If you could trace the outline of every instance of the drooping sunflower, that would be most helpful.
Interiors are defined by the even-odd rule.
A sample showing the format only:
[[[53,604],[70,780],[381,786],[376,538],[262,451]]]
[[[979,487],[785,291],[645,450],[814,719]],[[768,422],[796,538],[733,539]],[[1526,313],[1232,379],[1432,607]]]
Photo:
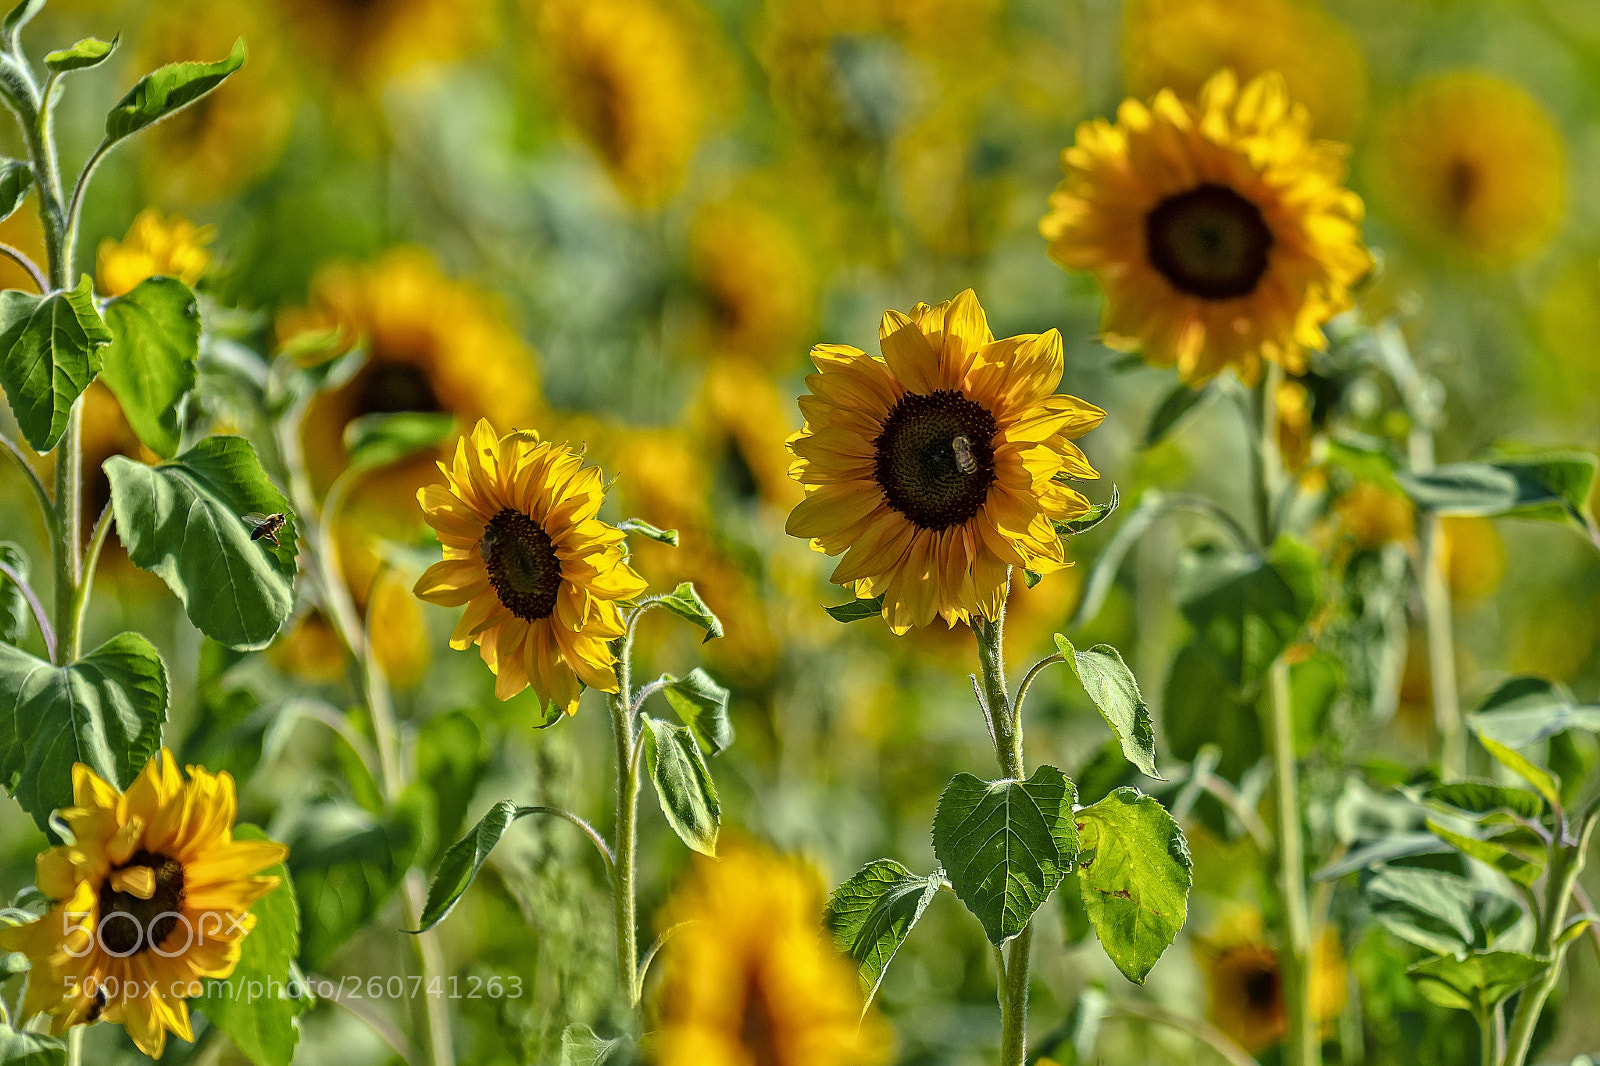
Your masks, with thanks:
[[[874,1012],[861,1019],[862,996],[853,966],[834,950],[819,922],[826,896],[817,874],[800,863],[745,845],[725,849],[718,862],[700,861],[663,910],[661,926],[678,930],[664,947],[663,970],[654,1012],[656,1020],[654,1064],[664,1066],[870,1066],[885,1061],[890,1046],[886,1026]]]
[[[256,924],[250,906],[279,884],[279,878],[259,873],[284,861],[288,848],[267,840],[234,840],[237,803],[233,777],[190,765],[186,781],[169,751],[161,749],[124,794],[81,763],[73,767],[74,806],[60,812],[74,840],[40,854],[37,861],[37,887],[55,902],[42,919],[0,931],[0,948],[26,953],[32,964],[24,1013],[49,1012],[54,1032],[102,1019],[122,1024],[142,1051],[159,1058],[168,1032],[193,1041],[185,998],[200,994],[203,978],[227,978],[239,961],[242,940]]]
[[[1566,165],[1561,136],[1540,104],[1523,89],[1494,76],[1476,72],[1457,72],[1430,77],[1418,83],[1382,120],[1371,157],[1375,200],[1410,236],[1441,251],[1485,268],[1509,266],[1544,247],[1560,223],[1566,198]]]
[[[642,594],[647,585],[627,564],[622,532],[595,517],[604,499],[604,480],[598,467],[583,468],[581,455],[524,431],[499,436],[486,419],[457,444],[452,465],[438,464],[447,484],[425,486],[417,495],[427,520],[443,543],[444,559],[424,572],[413,591],[424,600],[446,607],[466,606],[450,640],[458,651],[475,643],[496,678],[496,697],[505,700],[531,686],[540,698],[574,714],[583,685],[614,693],[618,686],[609,642],[624,633],[619,603]]]
[[[563,116],[595,150],[624,196],[639,207],[657,207],[678,191],[711,110],[706,78],[715,76],[715,64],[687,9],[675,7],[665,0],[540,0],[538,33],[548,53]]]
[[[1350,31],[1314,3],[1303,0],[1134,0],[1125,6],[1122,46],[1128,91],[1144,98],[1166,87],[1183,99],[1197,95],[1205,81],[1219,70],[1231,69],[1244,81],[1275,70],[1283,75],[1292,98],[1306,105],[1320,134],[1339,139],[1351,138],[1360,125],[1365,100],[1366,66],[1360,49]]]
[[[179,216],[168,217],[154,209],[146,209],[135,218],[122,242],[107,239],[101,244],[97,254],[96,279],[102,293],[113,297],[125,294],[147,279],[159,275],[177,278],[192,286],[198,282],[210,265],[209,245],[215,234],[211,227],[199,227]]]
[[[1361,241],[1362,202],[1343,186],[1346,148],[1310,137],[1311,116],[1286,95],[1282,77],[1264,74],[1241,88],[1231,71],[1210,78],[1193,105],[1164,90],[1147,105],[1131,98],[1120,106],[1116,124],[1096,120],[1079,125],[1075,145],[1063,152],[1064,179],[1050,198],[1050,212],[1040,223],[1052,257],[1066,268],[1094,272],[1105,294],[1104,341],[1115,348],[1141,351],[1149,363],[1177,366],[1184,381],[1199,384],[1231,365],[1247,382],[1258,378],[1263,357],[1301,371],[1306,350],[1323,348],[1322,324],[1351,305],[1350,287],[1369,271],[1372,259]]]
[[[844,555],[830,580],[854,587],[857,597],[883,596],[883,616],[897,634],[942,616],[950,626],[976,612],[993,621],[1001,611],[1012,566],[1048,574],[1068,565],[1053,523],[1086,514],[1089,501],[1062,481],[1099,476],[1073,441],[1099,424],[1105,413],[1077,398],[1054,393],[1063,373],[1062,342],[1057,331],[996,340],[972,290],[936,306],[917,304],[908,315],[887,310],[880,326],[881,359],[845,345],[819,345],[811,353],[818,372],[806,378],[810,393],[799,400],[806,424],[789,442],[795,457],[790,473],[808,492],[788,518],[787,531],[828,555]]]

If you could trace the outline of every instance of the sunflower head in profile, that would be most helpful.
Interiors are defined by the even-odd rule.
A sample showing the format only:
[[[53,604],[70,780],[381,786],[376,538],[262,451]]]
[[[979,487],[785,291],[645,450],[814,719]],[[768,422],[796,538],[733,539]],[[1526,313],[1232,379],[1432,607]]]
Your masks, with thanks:
[[[145,280],[158,275],[176,278],[193,287],[210,267],[209,245],[215,235],[211,227],[197,227],[180,216],[167,217],[155,209],[146,209],[136,217],[122,241],[105,240],[98,250],[96,272],[98,286],[105,295],[114,297],[126,294]]]
[[[1050,198],[1050,210],[1040,225],[1052,258],[1069,269],[1093,272],[1104,291],[1103,340],[1115,348],[1140,351],[1152,364],[1177,366],[1186,383],[1203,383],[1230,365],[1249,383],[1257,379],[1264,358],[1301,371],[1306,350],[1325,346],[1321,326],[1351,305],[1350,288],[1368,272],[1372,260],[1361,239],[1362,202],[1344,186],[1346,148],[1310,137],[1311,116],[1288,98],[1281,76],[1263,75],[1243,86],[1226,70],[1210,78],[1192,104],[1163,89],[1148,105],[1132,98],[1120,106],[1116,124],[1097,119],[1079,126],[1075,144],[1063,153],[1064,179]]]
[[[664,947],[661,979],[655,1006],[654,1066],[873,1066],[886,1060],[890,1046],[887,1028],[874,1012],[862,1019],[862,996],[854,967],[835,951],[820,923],[826,897],[819,876],[805,865],[747,845],[726,848],[717,861],[700,861],[663,910],[661,927],[678,929]]]
[[[50,1013],[54,1032],[102,1019],[122,1024],[141,1051],[160,1057],[168,1032],[193,1041],[185,998],[200,992],[203,978],[226,979],[239,961],[242,941],[256,923],[249,907],[279,884],[279,877],[259,874],[283,861],[288,849],[272,841],[233,839],[237,802],[233,778],[190,766],[185,780],[170,752],[162,748],[124,794],[79,763],[73,769],[74,806],[60,812],[73,840],[42,853],[37,860],[37,887],[55,903],[40,920],[0,931],[0,948],[27,954],[32,964],[24,1013]]]
[[[716,75],[715,64],[691,22],[688,10],[671,5],[667,0],[541,0],[537,31],[547,51],[563,116],[594,149],[624,196],[638,207],[658,207],[679,190],[708,116],[710,99],[703,86]]]
[[[606,490],[600,468],[582,466],[582,457],[565,446],[541,441],[529,431],[500,436],[485,419],[457,444],[453,464],[438,463],[447,483],[428,485],[417,494],[424,513],[443,545],[444,559],[430,567],[415,584],[416,596],[443,607],[466,606],[450,640],[459,651],[475,643],[496,678],[496,695],[503,701],[531,686],[540,699],[574,714],[583,684],[612,693],[619,687],[609,642],[624,633],[620,604],[643,593],[647,584],[627,565],[623,532],[595,518]]]
[[[1372,162],[1374,194],[1382,209],[1411,237],[1448,255],[1485,268],[1509,266],[1544,247],[1559,225],[1566,197],[1566,165],[1561,137],[1542,107],[1526,91],[1495,76],[1474,72],[1454,72],[1421,80],[1383,119],[1375,140]]]
[[[967,290],[946,303],[884,313],[880,329],[881,359],[844,345],[820,345],[811,352],[818,372],[807,377],[810,393],[799,400],[806,424],[789,442],[795,457],[790,473],[808,492],[790,514],[786,529],[828,555],[844,554],[831,580],[854,588],[858,598],[883,597],[883,616],[897,634],[942,616],[950,626],[976,612],[993,621],[1001,612],[1013,566],[1047,574],[1068,565],[1054,523],[1081,517],[1091,505],[1064,480],[1099,477],[1073,440],[1098,425],[1105,412],[1074,397],[1055,393],[1063,372],[1062,341],[1057,331],[995,340],[974,292]]]

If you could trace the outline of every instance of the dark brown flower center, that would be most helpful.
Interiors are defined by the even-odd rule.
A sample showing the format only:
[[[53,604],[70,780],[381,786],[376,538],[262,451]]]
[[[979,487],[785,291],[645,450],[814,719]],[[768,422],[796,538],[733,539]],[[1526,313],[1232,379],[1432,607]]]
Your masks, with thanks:
[[[753,1066],[784,1066],[784,1059],[778,1048],[778,1026],[772,1004],[760,970],[760,962],[751,962],[746,977],[745,1000],[740,1030],[740,1041]]]
[[[1245,975],[1243,986],[1247,1003],[1252,1010],[1266,1011],[1276,1009],[1279,1004],[1279,983],[1277,969],[1264,966]]]
[[[490,522],[479,541],[479,552],[488,573],[490,583],[503,606],[523,621],[532,622],[549,617],[553,613],[561,583],[560,563],[550,536],[527,515],[511,509],[502,509]]]
[[[906,393],[889,412],[875,441],[875,477],[888,504],[921,529],[940,530],[969,520],[983,508],[995,479],[992,441],[998,427],[995,418],[986,408],[954,390],[939,390],[929,394]]]
[[[1458,158],[1453,160],[1447,170],[1446,181],[1446,213],[1450,223],[1459,225],[1465,217],[1477,196],[1481,183],[1481,177],[1478,167],[1468,159]]]
[[[420,367],[410,362],[392,361],[372,363],[355,386],[355,408],[357,414],[383,414],[405,412],[440,412],[443,407],[426,372]]]
[[[141,849],[117,870],[125,870],[142,867],[152,870],[155,888],[148,899],[112,888],[110,876],[101,886],[99,896],[100,921],[97,932],[100,944],[110,953],[121,956],[147,951],[152,947],[161,947],[178,924],[185,896],[185,879],[183,867],[175,858]]]
[[[1204,184],[1162,200],[1146,218],[1146,244],[1149,261],[1178,291],[1208,300],[1224,300],[1246,296],[1253,293],[1267,269],[1274,238],[1258,206],[1230,188],[1217,184]]]

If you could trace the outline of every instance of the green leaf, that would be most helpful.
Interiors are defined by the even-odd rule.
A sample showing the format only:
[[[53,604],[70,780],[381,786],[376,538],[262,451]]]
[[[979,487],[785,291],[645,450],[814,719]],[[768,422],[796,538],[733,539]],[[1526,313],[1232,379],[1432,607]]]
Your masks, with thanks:
[[[1528,861],[1490,840],[1481,839],[1456,832],[1446,827],[1435,819],[1430,818],[1426,820],[1426,827],[1437,836],[1469,857],[1476,859],[1503,874],[1514,882],[1525,886],[1532,885],[1542,874],[1543,864]]]
[[[0,1064],[7,1066],[67,1066],[67,1051],[65,1043],[61,1039],[30,1032],[20,1032],[7,1025],[0,1024]]]
[[[113,337],[95,306],[91,280],[85,275],[76,289],[40,297],[13,289],[0,293],[0,381],[23,434],[31,446],[41,454],[52,450],[63,432],[74,402],[101,369],[101,350]]]
[[[1199,389],[1194,389],[1180,383],[1172,388],[1154,409],[1139,446],[1143,449],[1150,448],[1166,437],[1184,418],[1191,411],[1210,396],[1212,391],[1209,384]]]
[[[856,599],[840,605],[824,606],[826,613],[836,621],[847,623],[879,617],[883,609],[883,596],[866,599]]]
[[[1364,885],[1365,897],[1375,919],[1394,935],[1441,955],[1487,950],[1518,921],[1522,913],[1516,902],[1495,892],[1479,888],[1460,876],[1427,869],[1390,867],[1380,872]]]
[[[127,419],[143,443],[164,458],[171,458],[178,451],[181,434],[181,402],[195,386],[201,323],[195,295],[183,281],[168,277],[151,277],[126,294],[109,301],[103,314],[114,338],[103,354],[102,378],[120,402]]]
[[[650,540],[676,547],[679,543],[679,533],[675,530],[663,530],[639,518],[628,518],[618,523],[616,527],[626,533],[637,534]]]
[[[1513,749],[1489,737],[1480,734],[1479,742],[1492,757],[1528,782],[1554,808],[1560,808],[1559,784],[1551,773],[1537,766]]]
[[[986,782],[966,773],[955,775],[941,796],[933,825],[934,851],[946,870],[957,895],[982,924],[990,941],[999,946],[1019,933],[1073,865],[1078,853],[1078,835],[1071,816],[1076,790],[1072,783],[1055,767],[1042,766],[1025,781],[1009,780]]]
[[[1220,747],[1221,758],[1214,772],[1235,783],[1259,761],[1263,752],[1261,717],[1255,703],[1227,681],[1217,657],[1199,643],[1188,643],[1175,656],[1162,692],[1163,735],[1174,758],[1193,762],[1202,748],[1211,743]]]
[[[23,26],[34,18],[45,6],[46,0],[23,0],[9,11],[0,22],[0,35],[4,40],[6,48],[13,52],[18,52],[18,36]]]
[[[1055,643],[1084,689],[1118,737],[1125,756],[1142,774],[1156,780],[1163,780],[1155,764],[1153,723],[1134,676],[1114,647],[1103,644],[1079,653],[1065,636],[1056,633]]]
[[[363,415],[351,420],[345,427],[343,440],[348,456],[348,466],[352,471],[366,470],[389,464],[437,446],[449,438],[455,428],[455,416],[447,412],[396,412]]]
[[[1482,816],[1498,810],[1509,811],[1525,819],[1538,819],[1543,815],[1545,807],[1540,797],[1527,791],[1478,780],[1469,780],[1430,787],[1422,793],[1423,799],[1472,815]]]
[[[30,609],[23,588],[0,572],[0,640],[13,644],[20,644],[29,629]],[[29,565],[27,558],[18,545],[10,542],[0,542],[0,561],[25,582],[28,578]]]
[[[1520,676],[1508,679],[1486,698],[1475,713],[1468,716],[1468,722],[1478,734],[1489,737],[1510,748],[1521,749],[1569,730],[1600,731],[1600,706],[1580,706],[1565,687],[1541,677]]]
[[[105,61],[117,47],[121,37],[114,38],[109,42],[92,37],[81,40],[69,48],[48,53],[44,60],[47,68],[56,73],[65,73],[94,67]]]
[[[1119,788],[1092,806],[1078,810],[1075,816],[1080,840],[1079,879],[1086,910],[1107,955],[1128,980],[1141,984],[1186,921],[1188,891],[1192,882],[1192,859],[1180,828],[1158,801],[1131,788]]]
[[[134,564],[159,575],[184,605],[190,621],[203,633],[231,647],[252,650],[267,646],[288,618],[294,604],[296,525],[287,501],[266,476],[251,444],[240,436],[209,436],[171,461],[152,467],[115,455],[106,462],[118,534]],[[253,528],[241,516],[251,512],[288,515],[277,544],[249,539]]]
[[[1301,634],[1314,604],[1305,594],[1309,578],[1304,569],[1305,560],[1299,553],[1286,554],[1280,563],[1259,561],[1246,556],[1231,557],[1208,568],[1195,591],[1182,602],[1181,611],[1196,629],[1198,639],[1215,653],[1227,679],[1236,686],[1259,683],[1278,656]]]
[[[1078,518],[1066,521],[1053,521],[1053,526],[1058,536],[1063,537],[1080,535],[1096,527],[1116,512],[1120,504],[1120,494],[1117,486],[1113,484],[1110,499],[1105,503],[1092,505],[1086,513]],[[1041,575],[1035,575],[1028,587],[1034,587]]]
[[[670,674],[663,674],[660,680],[664,683],[663,694],[679,717],[708,755],[715,756],[733,743],[734,731],[728,713],[729,691],[714,681],[703,669],[696,667],[685,678],[679,679]]]
[[[694,736],[688,728],[642,715],[643,722],[642,739],[646,764],[667,822],[683,842],[694,851],[714,858],[720,825],[720,805],[714,783]]]
[[[1068,946],[1075,946],[1084,942],[1094,929],[1085,904],[1078,873],[1074,872],[1064,878],[1056,894],[1063,928],[1064,943]]]
[[[191,1001],[192,1006],[202,1011],[255,1066],[289,1066],[299,1039],[299,1017],[310,1005],[305,999],[292,995],[292,968],[299,951],[299,912],[287,869],[282,864],[263,873],[280,878],[281,883],[249,908],[257,923],[243,941],[238,965],[226,981],[207,979],[204,995]],[[234,828],[235,839],[264,840],[266,835],[253,825],[241,824]]]
[[[1023,573],[1026,588],[1031,589],[1037,586],[1043,578],[1042,574],[1029,570],[1024,570]]]
[[[699,596],[692,583],[684,582],[677,586],[673,593],[661,596],[657,602],[673,613],[692,622],[707,632],[706,641],[723,635],[723,625]]]
[[[415,801],[416,793],[409,793],[390,816],[380,819],[345,801],[331,801],[308,808],[286,836],[290,851],[289,865],[302,920],[300,961],[311,969],[320,969],[337,948],[374,918],[399,885],[422,841],[425,813]]]
[[[1396,479],[1419,507],[1444,515],[1507,516],[1554,520],[1570,519],[1583,526],[1587,513],[1587,497],[1595,475],[1596,457],[1585,452],[1551,452],[1503,458],[1490,462],[1447,464],[1425,474],[1396,473]]]
[[[624,1044],[624,1038],[604,1039],[595,1034],[588,1026],[580,1023],[568,1024],[561,1034],[559,1066],[603,1066]]]
[[[885,858],[870,862],[832,893],[823,919],[840,951],[855,960],[866,999],[863,1012],[871,1003],[894,956],[941,887],[944,879],[943,869],[921,877],[894,860]]]
[[[426,785],[434,801],[435,818],[430,837],[436,849],[457,838],[465,819],[468,808],[488,766],[488,756],[480,728],[468,714],[456,711],[429,718],[418,730],[416,745],[417,779]],[[428,855],[425,860],[430,864],[437,855]]]
[[[57,667],[9,645],[0,644],[0,773],[8,790],[43,829],[55,809],[72,805],[71,771],[75,762],[86,763],[106,781],[125,789],[157,750],[168,701],[167,672],[154,647],[140,634],[122,633],[66,667]]]
[[[21,205],[32,188],[33,182],[33,172],[31,166],[26,163],[15,161],[8,161],[0,169],[0,220],[10,217]]]
[[[107,115],[106,141],[114,143],[172,114],[210,92],[244,64],[247,55],[244,39],[240,37],[227,58],[213,63],[185,62],[164,66],[140,79]]]
[[[502,800],[493,805],[466,836],[446,849],[434,874],[417,932],[426,932],[445,918],[478,875],[493,849],[513,822],[533,812],[508,800]]]
[[[1294,663],[1289,667],[1291,704],[1296,755],[1305,758],[1324,735],[1328,717],[1344,684],[1344,668],[1338,658],[1319,651],[1302,661]]]
[[[1549,964],[1524,954],[1504,951],[1470,954],[1463,958],[1447,955],[1422,961],[1406,971],[1416,981],[1419,992],[1431,1002],[1440,1006],[1468,1011],[1481,1018],[1488,1016],[1498,1004],[1535,980],[1545,972]]]

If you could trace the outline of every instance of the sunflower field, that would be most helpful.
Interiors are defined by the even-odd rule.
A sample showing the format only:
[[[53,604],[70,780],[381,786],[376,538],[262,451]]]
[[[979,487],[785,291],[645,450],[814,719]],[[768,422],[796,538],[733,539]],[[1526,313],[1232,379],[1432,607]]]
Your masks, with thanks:
[[[389,1066],[1594,1066],[1600,1059],[1600,719],[1600,152],[1600,4],[1592,0],[3,0],[0,4],[0,1002],[0,1065]]]

